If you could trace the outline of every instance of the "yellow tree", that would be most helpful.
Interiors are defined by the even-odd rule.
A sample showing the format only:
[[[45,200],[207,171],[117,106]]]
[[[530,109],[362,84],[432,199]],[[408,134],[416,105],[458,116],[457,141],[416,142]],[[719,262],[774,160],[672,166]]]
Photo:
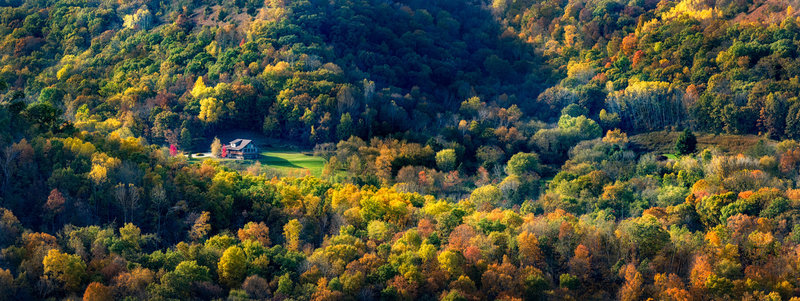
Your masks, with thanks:
[[[236,246],[232,246],[225,250],[218,264],[218,273],[221,282],[231,288],[239,287],[244,279],[247,266],[246,265],[246,260],[245,255],[242,249]]]
[[[131,223],[126,223],[123,227],[119,228],[120,238],[126,247],[124,251],[134,253],[141,251],[141,244],[143,240],[140,228]]]
[[[218,157],[221,155],[222,145],[220,139],[219,139],[216,137],[215,137],[212,142],[211,147],[211,152],[213,156]]]
[[[51,249],[43,260],[43,264],[45,276],[49,278],[55,279],[63,283],[65,288],[70,291],[74,291],[78,289],[83,281],[86,277],[86,265],[78,255],[64,253],[56,249]]]
[[[217,122],[223,113],[223,108],[224,106],[222,101],[216,98],[212,97],[208,97],[200,100],[200,110],[198,118],[203,121],[207,123],[213,123]]]
[[[527,231],[523,231],[517,236],[517,240],[519,249],[519,253],[520,259],[522,263],[528,265],[532,265],[539,261],[541,253],[538,240],[535,235]]]
[[[301,223],[296,219],[291,219],[284,227],[284,236],[286,241],[287,247],[291,250],[298,250],[299,244],[299,238],[302,227]]]
[[[190,92],[193,97],[198,98],[206,95],[214,91],[213,88],[207,87],[204,82],[202,76],[199,76],[196,81],[191,92]]]
[[[196,241],[202,239],[207,235],[211,228],[209,224],[210,217],[210,213],[204,210],[201,215],[195,220],[194,224],[191,229],[189,235],[191,239]]]

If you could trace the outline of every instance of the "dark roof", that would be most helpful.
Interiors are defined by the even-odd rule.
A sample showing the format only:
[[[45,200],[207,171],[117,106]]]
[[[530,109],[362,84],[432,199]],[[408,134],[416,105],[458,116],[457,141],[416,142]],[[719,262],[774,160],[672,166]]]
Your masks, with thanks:
[[[237,139],[232,141],[227,145],[227,149],[229,150],[236,151],[241,150],[246,147],[246,146],[252,142],[252,140],[244,139]]]

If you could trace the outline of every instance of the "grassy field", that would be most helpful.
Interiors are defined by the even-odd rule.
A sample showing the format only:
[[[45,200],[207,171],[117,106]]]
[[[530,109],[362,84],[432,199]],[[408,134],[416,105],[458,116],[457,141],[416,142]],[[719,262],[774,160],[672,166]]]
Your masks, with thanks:
[[[324,158],[313,156],[309,150],[301,148],[291,141],[271,138],[265,136],[259,132],[248,130],[227,129],[206,137],[204,141],[200,143],[193,153],[202,153],[208,156],[213,137],[217,137],[224,144],[235,139],[241,138],[252,140],[261,151],[261,156],[256,160],[238,160],[211,158],[229,167],[239,170],[245,170],[257,163],[261,164],[262,172],[266,172],[267,176],[303,176],[308,175],[321,176],[323,167],[326,162]],[[209,158],[192,156],[188,161],[192,163],[201,162]]]
[[[206,157],[200,158],[193,156],[189,160],[190,163],[199,163],[205,160],[210,159],[218,161],[222,164],[238,170],[243,170],[257,162],[261,164],[261,168],[275,171],[267,174],[277,173],[282,176],[304,176],[308,174],[319,177],[326,162],[323,158],[304,153],[299,151],[287,149],[280,149],[276,148],[262,151],[258,160],[243,160],[223,159]]]
[[[288,150],[273,149],[262,152],[261,156],[258,160],[262,165],[273,168],[286,174],[293,174],[301,173],[301,174],[307,170],[310,174],[318,177],[321,176],[323,167],[326,162],[323,158],[305,154],[301,152]]]
[[[730,153],[745,153],[759,141],[765,138],[754,135],[738,135],[720,134],[718,135],[694,132],[697,137],[697,149],[700,150],[710,147],[719,147],[722,151]],[[680,132],[657,131],[653,132],[634,135],[629,137],[632,145],[635,150],[643,152],[655,152],[663,154],[673,154],[675,142],[680,134]],[[768,144],[769,143],[774,145],[775,141],[767,140]]]
[[[663,155],[669,159],[676,160],[678,159],[678,156],[674,154],[668,153],[664,154]]]

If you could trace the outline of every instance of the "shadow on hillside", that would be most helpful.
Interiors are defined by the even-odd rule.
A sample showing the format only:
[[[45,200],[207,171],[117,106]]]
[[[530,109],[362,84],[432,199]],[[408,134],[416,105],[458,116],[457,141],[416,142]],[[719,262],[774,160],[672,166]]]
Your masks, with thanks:
[[[299,166],[283,158],[276,157],[262,154],[258,160],[262,165],[273,167],[278,166],[278,167],[291,168],[303,169],[304,167]]]

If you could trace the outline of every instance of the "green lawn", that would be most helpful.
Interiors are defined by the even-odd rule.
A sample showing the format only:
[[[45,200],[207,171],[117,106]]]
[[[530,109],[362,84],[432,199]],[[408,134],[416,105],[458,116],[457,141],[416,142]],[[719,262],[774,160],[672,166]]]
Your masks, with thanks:
[[[314,176],[320,177],[325,163],[325,159],[311,155],[298,151],[286,149],[269,149],[260,153],[262,154],[257,161],[264,167],[277,171],[280,176],[304,176],[309,173]],[[229,167],[239,170],[243,170],[255,163],[255,160],[239,160],[212,158],[197,158],[193,157],[188,160],[191,163],[199,163],[208,159],[213,159]]]
[[[262,165],[276,169],[287,174],[297,174],[298,172],[302,173],[304,170],[308,170],[311,174],[318,177],[321,176],[323,167],[326,162],[323,158],[305,154],[301,152],[285,150],[269,150],[261,153],[261,157],[258,160]]]
[[[678,156],[674,154],[669,154],[670,153],[666,154],[662,154],[669,159],[676,160],[678,160]]]

